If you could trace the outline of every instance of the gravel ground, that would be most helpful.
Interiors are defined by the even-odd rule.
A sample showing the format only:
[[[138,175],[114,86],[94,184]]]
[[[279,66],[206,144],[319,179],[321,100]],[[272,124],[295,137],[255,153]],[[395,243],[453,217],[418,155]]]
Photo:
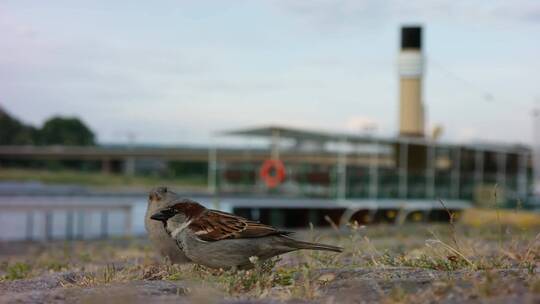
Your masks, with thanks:
[[[431,227],[424,233],[425,227],[369,227],[366,232],[342,233],[328,232],[317,234],[316,238],[345,246],[345,253],[337,256],[333,255],[300,252],[286,255],[269,268],[250,272],[218,272],[191,265],[171,266],[160,261],[146,240],[121,240],[44,244],[22,243],[0,243],[0,303],[244,303],[540,303],[540,249],[538,230],[505,233],[504,238],[492,233],[500,229],[488,229],[482,233],[463,227],[458,229],[460,251],[467,260],[454,256],[451,251],[439,255],[429,240],[435,235],[440,235],[445,244],[451,244],[452,236],[443,234],[449,227]],[[304,239],[314,238],[312,231],[299,234]]]
[[[348,303],[397,302],[407,299],[401,294],[408,294],[408,301],[448,303],[540,303],[540,294],[530,292],[526,282],[530,277],[526,270],[518,269],[509,269],[490,272],[491,280],[498,281],[489,294],[489,289],[482,292],[471,291],[475,282],[481,282],[486,274],[482,272],[459,271],[447,272],[401,267],[392,267],[383,269],[367,269],[363,268],[348,270],[327,269],[316,274],[331,280],[317,287],[318,297],[312,300],[284,299],[277,297],[258,298],[240,297],[223,299],[224,295],[207,293],[190,283],[179,281],[155,280],[139,280],[128,282],[116,282],[100,286],[88,287],[66,287],[66,283],[73,282],[80,273],[66,272],[44,275],[33,279],[12,281],[0,283],[1,303],[8,303],[146,303],[182,303],[205,302],[228,303]],[[279,292],[278,287],[268,293]]]

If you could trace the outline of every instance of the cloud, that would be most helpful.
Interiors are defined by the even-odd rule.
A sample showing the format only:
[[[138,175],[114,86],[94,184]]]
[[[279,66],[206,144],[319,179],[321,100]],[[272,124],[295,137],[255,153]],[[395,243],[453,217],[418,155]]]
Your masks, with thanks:
[[[248,2],[225,12],[203,3],[193,10],[190,6],[168,10],[168,15],[152,19],[143,5],[125,10],[120,6],[97,11],[88,5],[77,5],[77,18],[72,13],[75,8],[65,4],[53,9],[26,8],[18,4],[11,5],[14,14],[0,11],[0,31],[4,35],[0,52],[0,103],[17,116],[36,124],[53,114],[81,116],[98,132],[99,139],[109,142],[125,138],[128,132],[136,133],[138,142],[204,142],[217,130],[272,123],[317,129],[348,130],[356,132],[370,125],[376,125],[381,133],[394,134],[397,85],[394,66],[397,30],[376,31],[410,18],[433,21],[433,28],[441,27],[441,20],[452,26],[439,32],[459,35],[466,28],[482,22],[513,22],[517,24],[534,21],[539,15],[538,5],[530,1],[481,3],[464,1],[387,1],[327,0],[303,1],[273,0],[269,11],[266,3]],[[534,55],[519,56],[504,55],[512,61],[501,73],[487,71],[482,65],[477,74],[481,79],[508,77],[509,65],[522,65],[515,77],[525,74],[534,80]],[[460,101],[449,94],[437,106],[444,123],[465,120],[458,106]],[[472,41],[471,54],[449,52],[468,67],[478,67],[475,58],[485,43]],[[532,41],[522,45],[515,38],[512,47],[521,49],[537,47]],[[528,89],[524,89],[507,91],[513,96]],[[491,62],[497,56],[490,52],[485,54]],[[497,30],[486,26],[498,40]],[[104,18],[103,23],[95,24],[95,17]],[[441,103],[455,106],[447,111]],[[486,114],[483,120],[494,119]],[[427,98],[435,96],[428,90]],[[147,9],[157,9],[149,3]],[[536,86],[528,90],[535,94]],[[463,27],[455,30],[454,23]],[[469,122],[479,118],[467,117]],[[501,81],[493,81],[495,88]],[[520,84],[527,80],[520,77]]]
[[[540,21],[540,20],[533,17],[540,15],[540,2],[532,0],[503,1],[490,1],[482,3],[463,0],[457,1],[440,1],[418,1],[415,8],[417,12],[421,12],[424,17],[441,18],[450,18],[450,21],[462,20],[470,22],[502,23]]]
[[[337,1],[329,0],[301,1],[275,0],[273,2],[278,9],[296,18],[298,18],[308,26],[315,26],[316,31],[335,31],[353,25],[363,24],[378,25],[384,23],[386,6],[379,1],[364,1],[342,0]]]
[[[359,25],[382,26],[396,22],[424,22],[445,20],[451,22],[462,21],[474,23],[480,22],[497,23],[508,21],[529,22],[540,22],[540,2],[533,0],[524,0],[510,1],[500,0],[483,2],[464,0],[393,0],[387,1],[369,0],[365,1],[353,0],[327,0],[305,1],[276,0],[272,2],[281,10],[297,17],[316,26],[315,29],[327,28],[336,29]]]
[[[461,127],[456,130],[455,134],[455,138],[457,141],[464,142],[472,142],[473,140],[478,139],[479,133],[477,129],[476,128],[466,127]]]
[[[346,129],[352,132],[370,132],[375,131],[379,128],[379,124],[374,118],[363,116],[354,116],[347,119],[346,128]]]

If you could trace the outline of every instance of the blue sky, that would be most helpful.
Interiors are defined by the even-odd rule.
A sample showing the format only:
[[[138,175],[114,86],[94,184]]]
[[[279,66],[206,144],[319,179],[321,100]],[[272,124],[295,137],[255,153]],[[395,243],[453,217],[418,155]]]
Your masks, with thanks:
[[[137,142],[173,144],[211,142],[215,131],[259,125],[277,124],[336,131],[356,132],[367,124],[375,124],[379,135],[394,135],[397,129],[398,81],[396,69],[400,24],[420,23],[424,25],[427,66],[424,95],[429,130],[438,124],[444,127],[444,139],[451,141],[469,141],[532,142],[532,109],[540,105],[540,1],[397,1],[330,1],[326,0],[304,1],[275,0],[269,1],[86,1],[0,1],[0,106],[27,122],[38,125],[52,115],[80,116],[97,134],[100,142],[125,142],[128,134],[134,134]]]

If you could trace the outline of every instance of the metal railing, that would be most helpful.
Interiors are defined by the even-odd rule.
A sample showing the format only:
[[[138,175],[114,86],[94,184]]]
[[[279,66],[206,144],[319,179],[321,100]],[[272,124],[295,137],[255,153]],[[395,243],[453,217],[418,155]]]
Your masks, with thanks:
[[[474,172],[461,172],[459,178],[455,178],[450,171],[436,171],[432,173],[416,172],[409,172],[405,181],[400,178],[400,171],[392,169],[379,169],[375,175],[369,167],[355,166],[347,166],[347,176],[341,179],[338,178],[338,171],[336,167],[328,167],[323,170],[295,164],[286,164],[287,168],[286,180],[274,189],[268,189],[259,177],[257,164],[245,164],[232,166],[220,167],[214,170],[215,182],[212,190],[218,194],[235,193],[251,193],[285,195],[289,197],[309,197],[351,199],[453,199],[473,201],[476,189],[497,185],[498,189],[504,190],[505,198],[511,200],[519,199],[523,201],[527,198],[525,190],[530,189],[532,179],[527,177],[525,186],[518,184],[520,175],[506,172],[504,180],[497,179],[497,175],[485,173],[481,182],[474,179]],[[340,196],[338,183],[343,183],[345,187]],[[407,191],[399,191],[404,187]]]

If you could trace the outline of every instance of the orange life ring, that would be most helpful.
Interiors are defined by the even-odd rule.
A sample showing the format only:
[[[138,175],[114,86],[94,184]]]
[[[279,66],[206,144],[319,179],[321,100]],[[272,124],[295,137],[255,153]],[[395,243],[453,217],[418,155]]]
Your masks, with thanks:
[[[268,188],[273,188],[277,186],[284,181],[286,174],[285,167],[282,161],[271,159],[267,159],[262,165],[260,169],[260,177],[264,180]]]

